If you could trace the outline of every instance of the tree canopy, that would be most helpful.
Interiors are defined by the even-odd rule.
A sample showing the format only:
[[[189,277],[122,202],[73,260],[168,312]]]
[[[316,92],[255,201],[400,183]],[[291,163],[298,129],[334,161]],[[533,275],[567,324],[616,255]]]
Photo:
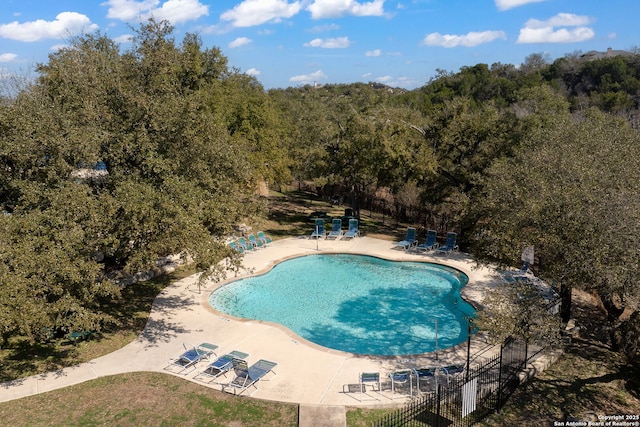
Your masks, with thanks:
[[[3,131],[0,140],[0,201],[5,214],[0,219],[2,230],[0,310],[3,314],[2,328],[5,339],[15,332],[36,338],[46,331],[98,330],[111,318],[100,310],[101,299],[118,297],[118,275],[153,270],[158,257],[177,253],[194,260],[199,270],[211,273],[210,267],[231,253],[223,243],[233,224],[260,211],[254,191],[257,180],[286,178],[282,165],[269,171],[263,166],[265,156],[275,165],[286,164],[284,153],[280,153],[278,111],[270,107],[269,99],[256,81],[227,67],[227,60],[218,49],[203,49],[197,36],[187,35],[181,45],[174,43],[168,23],[151,21],[138,29],[131,48],[123,52],[106,35],[94,34],[75,38],[69,46],[50,55],[49,62],[38,66],[39,80],[0,110]],[[233,94],[235,111],[229,111],[229,93]]]

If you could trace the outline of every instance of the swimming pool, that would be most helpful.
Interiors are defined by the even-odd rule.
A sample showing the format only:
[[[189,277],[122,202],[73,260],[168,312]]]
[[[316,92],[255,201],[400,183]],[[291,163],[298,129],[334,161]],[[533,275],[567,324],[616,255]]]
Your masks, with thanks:
[[[473,316],[476,310],[461,298],[459,290],[467,284],[468,276],[453,268],[437,264],[416,262],[396,262],[369,256],[346,254],[324,254],[299,257],[282,262],[265,274],[234,281],[212,292],[208,300],[214,309],[241,318],[271,321],[285,326],[303,338],[325,347],[357,354],[391,356],[427,353],[436,350],[436,323],[438,349],[448,348],[467,340],[468,318]]]

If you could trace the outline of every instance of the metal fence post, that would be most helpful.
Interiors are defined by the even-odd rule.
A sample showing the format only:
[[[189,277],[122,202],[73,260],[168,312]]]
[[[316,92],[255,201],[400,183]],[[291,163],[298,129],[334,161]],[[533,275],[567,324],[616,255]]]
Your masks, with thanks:
[[[440,427],[441,409],[441,389],[442,385],[438,383],[436,391],[437,402],[436,419],[436,427]]]
[[[496,412],[500,412],[501,403],[500,405],[501,400],[502,390],[502,373],[503,355],[504,343],[502,343],[500,349],[500,354],[498,368],[499,368],[498,383],[497,401],[496,404]]]

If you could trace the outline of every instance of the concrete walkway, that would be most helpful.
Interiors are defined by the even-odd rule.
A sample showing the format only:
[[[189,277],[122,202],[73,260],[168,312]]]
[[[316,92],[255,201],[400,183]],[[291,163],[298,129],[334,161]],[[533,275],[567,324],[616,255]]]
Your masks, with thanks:
[[[156,298],[145,329],[135,341],[112,353],[77,366],[0,384],[0,401],[6,401],[53,390],[104,376],[137,371],[171,372],[164,370],[169,359],[183,353],[183,343],[199,344],[205,341],[219,345],[218,354],[238,350],[249,354],[249,364],[261,358],[277,362],[276,376],[260,381],[252,396],[261,399],[301,404],[301,421],[307,418],[317,420],[316,411],[323,406],[330,408],[350,406],[399,406],[408,401],[410,396],[396,393],[394,397],[384,384],[381,392],[368,392],[362,402],[356,391],[360,371],[379,371],[383,378],[392,370],[466,362],[466,344],[439,351],[437,362],[433,353],[411,356],[389,357],[365,356],[342,352],[321,347],[298,336],[280,325],[268,322],[236,319],[214,311],[207,302],[210,291],[225,283],[211,284],[205,289],[197,289],[196,277],[192,276],[170,285]],[[396,249],[391,241],[363,237],[347,241],[310,240],[305,238],[292,238],[275,241],[268,246],[245,255],[242,276],[265,271],[281,260],[295,256],[320,253],[357,253],[397,260],[438,262],[458,268],[470,277],[470,282],[463,290],[463,298],[472,303],[481,302],[485,288],[496,284],[498,273],[485,267],[479,267],[464,253],[417,255]],[[474,336],[471,342],[472,364],[495,354],[496,349],[486,343],[482,337]],[[174,374],[195,382],[195,371],[186,375]],[[220,385],[202,385],[220,389]]]

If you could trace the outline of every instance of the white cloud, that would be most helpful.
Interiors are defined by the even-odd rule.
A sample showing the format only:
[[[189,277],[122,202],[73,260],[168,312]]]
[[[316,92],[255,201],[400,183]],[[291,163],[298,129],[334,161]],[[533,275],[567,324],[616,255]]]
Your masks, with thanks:
[[[550,27],[569,26],[581,26],[588,25],[590,21],[589,17],[585,16],[578,15],[566,13],[560,13],[546,21],[542,21],[535,19],[530,19],[525,23],[525,27],[537,29]]]
[[[595,34],[591,28],[585,27],[581,27],[569,30],[565,28],[555,30],[551,27],[537,29],[527,28],[521,29],[517,42],[522,44],[531,43],[568,43],[584,41],[592,39]]]
[[[360,16],[380,16],[384,15],[384,0],[374,0],[362,3],[352,0],[315,0],[305,9],[310,12],[313,19],[336,18],[347,15]]]
[[[304,44],[305,47],[335,48],[347,48],[351,43],[347,37],[340,37],[336,38],[330,38],[324,39],[318,38],[314,39],[309,42]]]
[[[309,29],[308,31],[312,33],[319,33],[338,30],[342,27],[334,23],[332,23],[333,24],[319,25],[315,26]]]
[[[239,37],[229,43],[228,47],[231,48],[235,48],[247,45],[253,42],[252,41],[251,39],[246,37]]]
[[[114,41],[121,44],[128,43],[133,39],[133,36],[130,34],[124,34],[114,38]]]
[[[301,10],[301,2],[297,1],[290,3],[286,0],[244,0],[233,8],[224,12],[219,18],[224,21],[230,21],[234,27],[246,27],[255,26],[270,22],[277,23],[296,15]]]
[[[62,44],[56,44],[50,47],[49,50],[55,52],[69,47],[69,45],[64,43],[60,43]]]
[[[148,16],[152,16],[158,20],[166,20],[174,24],[187,22],[192,20],[196,20],[202,16],[208,15],[209,6],[200,3],[199,0],[168,0],[159,8],[150,11]]]
[[[251,68],[245,72],[247,73],[245,74],[252,76],[258,76],[262,73],[260,71],[255,68]]]
[[[18,55],[13,53],[3,53],[5,54],[0,54],[0,62],[10,62],[14,60],[18,57]]]
[[[209,6],[203,4],[198,0],[168,0],[160,5],[160,0],[144,0],[140,1],[132,0],[108,0],[101,5],[109,6],[107,14],[107,18],[121,20],[126,22],[131,21],[143,21],[153,17],[158,20],[166,20],[174,24],[195,20],[202,16],[207,15]]]
[[[531,43],[566,43],[579,42],[589,40],[595,36],[595,32],[591,28],[587,26],[591,21],[590,17],[566,13],[561,13],[546,21],[542,21],[535,19],[528,20],[520,31],[517,42],[522,44]],[[576,27],[574,28],[556,28],[558,27]]]
[[[400,87],[409,88],[415,86],[418,82],[408,77],[404,76],[396,77],[387,75],[375,78],[374,81],[391,87]]]
[[[117,19],[123,21],[141,20],[143,15],[156,8],[159,3],[159,0],[145,0],[141,1],[131,0],[108,0],[100,5],[104,6],[108,6],[109,8],[107,12],[107,18],[112,19]]]
[[[308,84],[316,82],[319,80],[326,80],[327,76],[320,70],[306,75],[299,75],[289,78],[289,82],[304,84]]]
[[[544,1],[546,0],[495,0],[496,7],[501,11],[507,10],[513,8],[525,5],[531,3],[535,3]]]
[[[76,35],[85,32],[91,32],[98,29],[98,25],[92,23],[90,19],[85,15],[74,12],[62,12],[56,16],[55,21],[46,21],[41,19],[33,21],[22,23],[15,21],[8,24],[0,25],[0,37],[26,42],[33,42],[45,39],[61,39]]]
[[[375,81],[380,83],[387,84],[392,81],[393,81],[393,78],[394,77],[386,75],[388,76],[384,76],[376,78]]]
[[[375,49],[375,50],[365,52],[365,56],[370,57],[377,57],[381,55],[382,53],[383,52],[379,49]]]
[[[497,39],[507,39],[506,35],[504,31],[486,31],[482,32],[470,32],[465,35],[452,35],[448,34],[444,35],[436,32],[428,35],[423,39],[422,44],[430,46],[438,46],[448,48],[456,47],[459,46],[472,47],[482,44],[491,42]]]

